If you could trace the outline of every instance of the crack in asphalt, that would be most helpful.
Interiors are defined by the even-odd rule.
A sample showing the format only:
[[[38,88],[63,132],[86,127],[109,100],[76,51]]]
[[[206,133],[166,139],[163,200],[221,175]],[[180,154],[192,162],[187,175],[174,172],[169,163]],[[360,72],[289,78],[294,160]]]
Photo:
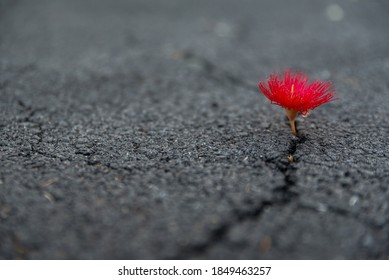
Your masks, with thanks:
[[[269,164],[270,163],[274,165],[276,169],[284,175],[284,184],[273,191],[273,193],[280,195],[281,197],[280,199],[286,202],[290,202],[291,201],[299,196],[298,192],[293,189],[297,182],[297,178],[295,174],[296,170],[296,166],[292,163],[297,161],[294,156],[297,150],[297,147],[305,142],[307,138],[303,135],[297,137],[293,137],[290,142],[288,147],[286,159],[278,159],[276,162],[274,159],[268,160],[264,160]]]
[[[293,164],[293,160],[286,160],[278,157],[271,159],[265,160],[266,164],[270,164],[283,174],[284,178],[283,184],[280,187],[273,189],[271,199],[258,201],[255,207],[246,210],[238,209],[234,210],[230,221],[222,224],[217,228],[211,231],[208,239],[202,243],[189,246],[183,249],[175,255],[172,259],[186,259],[204,254],[213,247],[226,239],[232,227],[249,220],[258,220],[267,209],[273,206],[284,206],[289,204],[298,199],[299,195],[293,188],[296,184],[297,178],[295,175],[296,168]],[[297,149],[298,145],[303,144],[306,140],[306,136],[300,136],[300,137],[292,139],[287,150],[288,157],[293,157]]]

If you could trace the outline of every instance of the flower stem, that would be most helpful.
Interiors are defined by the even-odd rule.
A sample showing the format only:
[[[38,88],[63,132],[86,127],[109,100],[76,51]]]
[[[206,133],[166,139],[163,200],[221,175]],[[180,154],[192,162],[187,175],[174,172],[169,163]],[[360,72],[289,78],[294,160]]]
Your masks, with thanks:
[[[295,122],[295,120],[298,114],[298,111],[292,110],[294,109],[288,110],[290,109],[285,109],[287,115],[290,122],[290,124],[293,135],[297,136],[297,132]]]

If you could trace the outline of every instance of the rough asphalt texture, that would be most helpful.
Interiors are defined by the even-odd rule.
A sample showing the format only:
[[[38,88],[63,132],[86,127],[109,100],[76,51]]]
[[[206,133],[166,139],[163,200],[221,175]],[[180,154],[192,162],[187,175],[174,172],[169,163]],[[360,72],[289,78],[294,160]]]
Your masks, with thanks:
[[[167,1],[27,0],[0,0],[0,259],[334,259],[389,259],[389,35],[389,1],[338,1],[171,0]],[[292,137],[283,109],[273,105],[257,90],[257,82],[271,73],[288,67],[303,70],[313,78],[333,80],[340,100],[315,109],[307,119],[298,119],[299,138]]]

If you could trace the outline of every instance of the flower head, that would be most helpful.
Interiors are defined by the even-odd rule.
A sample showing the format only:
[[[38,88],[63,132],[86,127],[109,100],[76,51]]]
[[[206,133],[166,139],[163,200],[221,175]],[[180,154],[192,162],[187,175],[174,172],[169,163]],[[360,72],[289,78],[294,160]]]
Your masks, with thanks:
[[[335,100],[335,92],[332,83],[329,81],[322,81],[316,80],[310,83],[309,82],[309,78],[304,74],[300,72],[294,73],[289,70],[285,70],[282,76],[277,74],[273,74],[265,81],[261,81],[258,85],[260,89],[263,93],[273,104],[277,104],[285,109],[289,118],[293,134],[297,134],[295,126],[295,119],[299,112],[301,112],[303,116],[308,116],[309,111],[325,103]]]

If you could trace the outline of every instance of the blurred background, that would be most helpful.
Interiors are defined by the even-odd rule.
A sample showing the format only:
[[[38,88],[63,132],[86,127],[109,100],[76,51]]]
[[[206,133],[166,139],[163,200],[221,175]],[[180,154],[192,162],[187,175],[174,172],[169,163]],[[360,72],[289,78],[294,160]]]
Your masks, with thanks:
[[[172,0],[154,1],[115,0],[111,1],[88,0],[76,1],[41,0],[35,1],[1,0],[1,43],[2,59],[36,62],[49,67],[91,66],[90,63],[102,62],[108,57],[112,59],[125,58],[138,52],[148,52],[155,55],[168,55],[180,50],[190,50],[214,60],[221,66],[234,71],[245,77],[255,80],[263,67],[274,67],[325,68],[329,71],[334,71],[335,65],[353,62],[355,66],[365,62],[367,58],[373,59],[372,50],[376,53],[385,50],[387,23],[385,13],[388,9],[386,1],[345,0],[341,1],[247,1],[176,1]]]

